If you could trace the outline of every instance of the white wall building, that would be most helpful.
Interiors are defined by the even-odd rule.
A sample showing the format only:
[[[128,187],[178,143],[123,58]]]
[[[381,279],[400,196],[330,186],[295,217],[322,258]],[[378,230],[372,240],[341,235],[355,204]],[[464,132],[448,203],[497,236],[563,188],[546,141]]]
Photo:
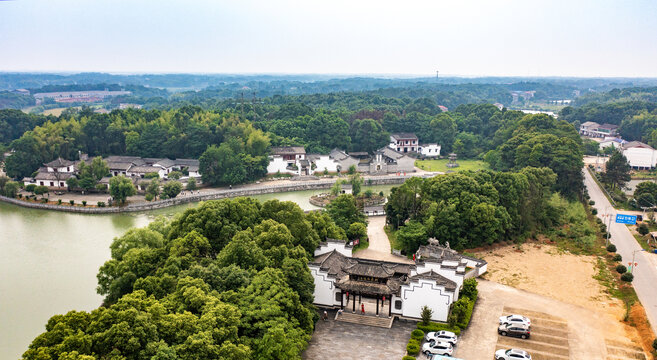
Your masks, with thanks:
[[[328,240],[320,244],[314,254],[315,258],[308,266],[314,278],[315,288],[314,293],[316,305],[342,308],[346,311],[355,311],[357,299],[368,298],[370,303],[375,299],[376,303],[377,315],[389,316],[398,315],[411,318],[421,318],[421,308],[426,305],[433,310],[432,320],[446,322],[452,303],[458,299],[458,295],[464,279],[481,275],[486,271],[486,261],[463,256],[448,248],[436,245],[422,246],[416,255],[420,260],[410,264],[371,260],[351,257],[351,249],[342,240]]]
[[[628,162],[631,167],[637,169],[653,169],[657,164],[657,152],[650,146],[644,143],[636,141],[632,141],[622,146],[622,151]]]
[[[429,144],[420,145],[419,150],[420,154],[425,157],[429,157],[433,158],[438,157],[440,156],[441,146],[437,144],[433,143]]]
[[[389,147],[394,150],[401,153],[413,153],[418,152],[418,148],[419,144],[418,139],[416,135],[411,133],[399,133],[395,134],[391,134]]]

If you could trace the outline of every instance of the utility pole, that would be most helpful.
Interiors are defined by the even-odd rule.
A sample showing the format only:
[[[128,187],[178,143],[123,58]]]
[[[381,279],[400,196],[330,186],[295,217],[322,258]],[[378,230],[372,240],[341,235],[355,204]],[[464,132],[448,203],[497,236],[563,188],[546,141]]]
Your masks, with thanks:
[[[254,114],[254,122],[258,121],[257,120],[257,113],[255,105],[256,103],[256,93],[254,90],[253,95],[252,103],[252,107]]]
[[[245,120],[244,115],[244,92],[242,92],[241,95],[241,116],[243,120]]]

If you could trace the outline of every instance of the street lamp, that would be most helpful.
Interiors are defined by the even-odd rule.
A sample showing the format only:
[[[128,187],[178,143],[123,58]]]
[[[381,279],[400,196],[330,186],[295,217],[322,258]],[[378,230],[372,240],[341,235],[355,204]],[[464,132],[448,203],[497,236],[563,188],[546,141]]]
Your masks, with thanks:
[[[605,209],[605,213],[603,216],[603,217],[607,217],[606,232],[607,232],[606,241],[606,246],[608,246],[609,245],[610,229],[611,231],[610,227],[612,216],[613,214],[608,212],[609,208],[614,208],[611,206],[607,206]]]
[[[637,249],[639,250],[634,250],[632,254],[632,261],[630,270],[632,270],[629,272],[633,274],[634,269],[635,265],[635,255],[637,252],[646,251],[643,249]]]

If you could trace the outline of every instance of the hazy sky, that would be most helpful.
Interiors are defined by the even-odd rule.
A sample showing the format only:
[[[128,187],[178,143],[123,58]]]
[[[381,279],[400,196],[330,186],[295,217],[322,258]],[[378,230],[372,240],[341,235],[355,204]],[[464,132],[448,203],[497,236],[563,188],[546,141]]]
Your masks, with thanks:
[[[568,76],[657,76],[657,1],[557,0],[427,0],[370,1],[366,0],[287,0],[265,1],[236,0],[230,1],[208,0],[15,0],[0,2],[0,71],[94,71],[117,72],[270,73],[436,74],[471,75]]]

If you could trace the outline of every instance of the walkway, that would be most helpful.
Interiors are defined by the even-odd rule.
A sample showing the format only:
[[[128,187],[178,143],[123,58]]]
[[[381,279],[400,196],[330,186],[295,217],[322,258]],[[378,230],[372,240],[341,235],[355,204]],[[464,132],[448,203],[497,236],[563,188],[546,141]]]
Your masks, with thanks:
[[[609,230],[611,237],[611,241],[617,248],[617,252],[623,257],[623,264],[627,264],[633,257],[635,253],[635,260],[638,264],[634,271],[634,276],[633,285],[640,301],[644,307],[651,326],[653,331],[657,333],[657,286],[654,285],[657,281],[657,254],[653,254],[642,251],[640,246],[629,230],[626,225],[616,223],[612,220]],[[595,203],[594,207],[598,212],[597,216],[604,220],[602,217],[609,212],[615,216],[619,211],[615,210],[603,193],[603,190],[597,185],[588,171],[584,170],[585,177],[584,182],[590,196]],[[622,210],[619,212],[624,214],[628,212]]]
[[[369,240],[369,248],[357,252],[352,256],[359,258],[387,261],[402,263],[413,263],[413,261],[401,256],[393,255],[391,252],[391,248],[389,240],[384,230],[384,227],[386,223],[386,216],[372,216],[368,218],[368,223],[367,232]]]

